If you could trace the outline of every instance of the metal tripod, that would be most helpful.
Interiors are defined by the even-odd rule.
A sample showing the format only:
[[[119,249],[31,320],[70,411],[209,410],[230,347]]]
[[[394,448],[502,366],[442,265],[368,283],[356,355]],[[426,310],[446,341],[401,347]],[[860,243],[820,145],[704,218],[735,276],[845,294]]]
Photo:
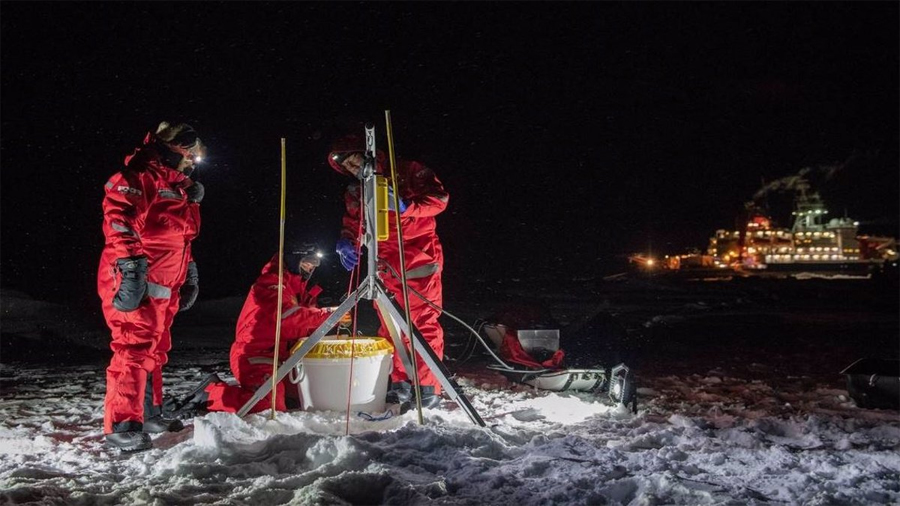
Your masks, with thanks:
[[[418,333],[409,328],[396,302],[390,298],[384,285],[376,275],[377,243],[375,224],[377,219],[374,127],[366,126],[366,148],[365,161],[359,173],[363,188],[365,235],[364,240],[367,250],[367,275],[360,284],[314,332],[305,340],[298,350],[279,366],[274,382],[267,381],[257,389],[252,398],[237,412],[238,416],[244,416],[263,398],[271,392],[273,384],[280,382],[329,331],[351,310],[363,299],[375,301],[377,309],[389,331],[396,350],[405,369],[412,372],[411,357],[401,337],[407,335],[414,349],[439,381],[446,394],[461,407],[476,425],[485,426],[484,422],[456,383],[449,378],[449,372],[431,348]]]

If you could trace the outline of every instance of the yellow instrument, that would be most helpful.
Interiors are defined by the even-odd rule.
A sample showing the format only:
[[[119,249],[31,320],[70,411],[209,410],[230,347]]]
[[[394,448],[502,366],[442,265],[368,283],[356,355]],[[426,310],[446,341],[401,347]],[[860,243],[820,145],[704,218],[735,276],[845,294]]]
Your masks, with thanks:
[[[376,221],[375,222],[376,236],[378,241],[386,241],[389,237],[389,219],[388,180],[383,176],[379,175],[375,175],[375,182],[376,186],[375,197]]]

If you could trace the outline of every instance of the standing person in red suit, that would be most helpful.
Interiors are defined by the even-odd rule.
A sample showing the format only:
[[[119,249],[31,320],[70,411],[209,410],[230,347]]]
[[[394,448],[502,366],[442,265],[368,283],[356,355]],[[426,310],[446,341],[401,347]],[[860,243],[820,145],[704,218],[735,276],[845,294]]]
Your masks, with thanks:
[[[107,371],[107,388],[104,410],[104,429],[106,446],[127,451],[145,450],[152,446],[149,434],[183,429],[181,422],[162,417],[162,367],[166,364],[171,346],[170,328],[176,312],[189,309],[198,295],[198,272],[192,256],[191,243],[198,235],[200,226],[200,203],[204,196],[204,187],[189,177],[205,149],[193,128],[185,124],[172,125],[162,121],[155,133],[148,133],[142,145],[124,160],[125,168],[108,179],[102,204],[105,241],[98,272],[98,289],[104,316],[112,334],[112,358]]]
[[[392,211],[389,215],[389,239],[378,244],[379,275],[381,280],[403,310],[404,301],[401,290],[400,269],[400,257],[396,227],[396,221],[399,217],[403,233],[407,285],[437,306],[442,306],[442,289],[443,251],[436,229],[436,216],[446,209],[449,197],[442,184],[430,168],[417,161],[397,160],[397,184],[400,200],[399,209],[393,209],[393,195],[388,196]],[[360,171],[364,162],[365,140],[358,136],[350,135],[335,142],[328,156],[328,162],[333,169],[355,179],[348,187],[344,197],[346,207],[340,239],[336,246],[342,265],[351,271],[359,262],[359,243],[361,227]],[[444,333],[438,319],[441,313],[410,290],[409,294],[410,314],[413,325],[439,358],[443,359]],[[393,358],[393,369],[387,401],[392,403],[413,401],[410,378],[395,350]],[[441,386],[424,361],[419,359],[417,363],[423,407],[435,407],[440,403]],[[375,171],[391,179],[390,168],[385,166],[384,152],[378,151]],[[390,339],[390,335],[379,312],[381,323],[378,335]]]

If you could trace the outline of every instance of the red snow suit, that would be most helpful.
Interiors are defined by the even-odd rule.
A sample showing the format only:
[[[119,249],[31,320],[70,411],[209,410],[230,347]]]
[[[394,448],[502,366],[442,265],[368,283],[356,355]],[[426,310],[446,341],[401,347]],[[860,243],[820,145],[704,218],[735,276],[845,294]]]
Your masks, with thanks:
[[[232,372],[239,383],[239,387],[214,382],[205,389],[209,395],[207,410],[237,412],[253,395],[260,386],[271,378],[275,340],[278,287],[278,255],[276,254],[263,268],[262,273],[252,286],[246,299],[237,323],[235,341],[231,349],[230,362]],[[282,361],[288,357],[288,350],[297,340],[313,333],[330,314],[330,310],[316,308],[316,299],[322,288],[315,286],[307,291],[307,280],[284,269],[281,315],[281,332],[279,356]],[[288,384],[286,378],[277,384],[276,409],[285,411],[285,388]],[[251,409],[251,414],[271,408],[271,396],[266,396]]]
[[[112,176],[106,184],[103,203],[105,246],[101,255],[97,280],[104,316],[111,331],[113,356],[107,371],[107,388],[104,413],[104,431],[107,435],[113,431],[113,424],[130,421],[143,423],[144,397],[148,374],[153,374],[153,405],[162,405],[162,366],[166,364],[171,344],[170,328],[179,306],[179,289],[185,280],[187,265],[192,259],[191,242],[198,234],[200,226],[199,204],[189,201],[184,189],[193,184],[192,180],[164,163],[148,135],[143,145],[125,159],[125,169]],[[148,295],[136,310],[122,313],[113,307],[113,301],[120,279],[116,266],[116,259],[142,255],[148,258]]]
[[[419,162],[397,160],[398,195],[409,205],[401,217],[408,287],[417,291],[437,306],[442,306],[442,290],[443,250],[436,231],[436,216],[447,207],[449,196],[432,170]],[[409,290],[410,314],[414,326],[439,358],[443,359],[444,341],[443,329],[438,321],[441,312],[431,307]],[[358,246],[360,227],[360,183],[356,181],[350,185],[345,193],[346,212],[343,218],[342,236]],[[396,273],[400,272],[396,219],[397,213],[391,212],[389,216],[389,239],[378,243],[379,262],[387,263]],[[400,280],[387,269],[379,274],[388,291],[393,294],[402,312],[404,304]],[[420,385],[434,387],[436,395],[441,392],[441,385],[423,360],[417,360]],[[409,381],[408,376],[396,351],[393,360],[392,382]],[[351,151],[342,147],[355,143],[363,147],[354,135],[337,142],[335,147],[341,151]],[[379,150],[376,171],[390,178],[390,169],[383,166],[384,156]],[[355,178],[333,159],[330,152],[328,160],[332,168],[341,173]],[[377,335],[390,339],[390,335],[379,312],[381,324]]]

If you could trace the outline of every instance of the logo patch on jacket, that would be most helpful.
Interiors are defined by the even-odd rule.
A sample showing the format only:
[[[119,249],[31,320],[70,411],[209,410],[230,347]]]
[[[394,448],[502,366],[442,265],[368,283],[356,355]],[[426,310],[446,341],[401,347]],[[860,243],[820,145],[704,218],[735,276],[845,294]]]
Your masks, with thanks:
[[[138,189],[123,185],[119,185],[116,189],[119,193],[137,195],[142,195],[142,191]]]

